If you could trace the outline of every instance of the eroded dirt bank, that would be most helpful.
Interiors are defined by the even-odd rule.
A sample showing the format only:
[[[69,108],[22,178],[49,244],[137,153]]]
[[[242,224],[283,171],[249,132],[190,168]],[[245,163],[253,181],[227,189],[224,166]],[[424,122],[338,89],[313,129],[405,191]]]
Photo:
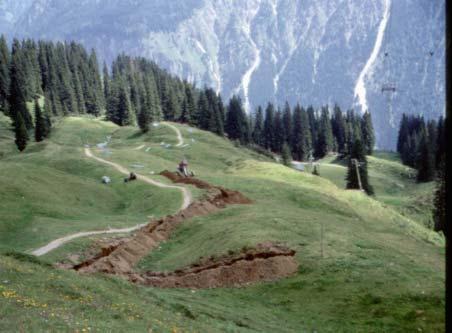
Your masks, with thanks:
[[[166,240],[180,223],[195,216],[204,216],[215,212],[231,204],[251,204],[252,201],[239,192],[212,185],[196,178],[185,178],[165,170],[161,174],[176,183],[189,184],[208,191],[203,199],[194,202],[177,214],[153,221],[141,229],[132,237],[122,242],[104,246],[98,254],[72,268],[84,273],[100,272],[119,275],[123,276],[133,282],[158,287],[175,287],[206,288],[226,286],[236,286],[258,281],[267,281],[286,277],[296,272],[298,265],[294,257],[295,251],[269,243],[261,244],[254,249],[249,249],[238,254],[226,256],[216,259],[209,259],[180,270],[170,273],[149,272],[143,273],[134,272],[133,268],[141,258],[157,247],[160,242]]]
[[[74,269],[84,272],[101,272],[113,274],[122,274],[131,272],[136,263],[144,256],[154,249],[162,241],[168,239],[173,230],[182,222],[187,219],[197,216],[203,216],[215,212],[229,204],[250,204],[252,201],[239,192],[226,189],[220,187],[214,186],[195,178],[183,178],[175,174],[165,171],[161,174],[176,182],[182,182],[182,180],[187,180],[186,184],[191,184],[203,189],[208,189],[204,199],[192,203],[185,209],[174,215],[153,221],[138,231],[134,237],[127,241],[121,244],[112,246],[104,247],[98,255],[80,264],[74,266]]]
[[[166,288],[200,288],[233,287],[240,286],[259,281],[271,281],[290,276],[296,272],[298,268],[298,264],[294,257],[295,251],[289,249],[284,247],[269,243],[258,245],[256,248],[243,251],[236,255],[229,255],[214,259],[205,260],[186,268],[169,273],[155,272],[149,272],[142,274],[129,274],[129,281],[151,286]]]

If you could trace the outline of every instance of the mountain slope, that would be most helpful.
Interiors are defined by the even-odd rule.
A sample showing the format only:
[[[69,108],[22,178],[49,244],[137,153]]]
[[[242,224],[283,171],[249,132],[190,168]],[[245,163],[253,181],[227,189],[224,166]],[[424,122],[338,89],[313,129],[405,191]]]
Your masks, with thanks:
[[[217,256],[265,241],[281,242],[295,250],[300,268],[296,275],[276,282],[238,288],[202,290],[144,288],[109,276],[88,276],[52,268],[44,263],[67,260],[98,248],[99,238],[78,239],[43,257],[41,262],[21,254],[0,255],[0,330],[10,331],[81,330],[90,327],[92,331],[154,330],[158,332],[185,331],[289,332],[321,330],[327,332],[364,331],[368,332],[441,331],[444,320],[442,241],[439,236],[381,203],[356,191],[346,191],[323,178],[289,169],[210,133],[176,124],[188,146],[174,148],[178,141],[176,134],[168,127],[153,127],[150,134],[142,135],[133,127],[119,128],[109,123],[87,118],[63,118],[48,141],[30,145],[24,154],[8,150],[13,144],[11,136],[1,136],[1,188],[13,188],[2,192],[2,203],[16,203],[27,214],[17,221],[4,212],[20,211],[8,204],[0,206],[0,235],[8,234],[1,242],[6,251],[26,251],[71,232],[104,228],[114,221],[117,227],[134,225],[148,216],[173,212],[182,203],[180,194],[158,189],[138,182],[124,183],[119,172],[83,156],[84,144],[97,144],[112,136],[107,151],[94,150],[104,158],[164,182],[163,177],[151,173],[166,169],[172,170],[184,155],[188,158],[190,165],[200,179],[241,192],[254,201],[252,205],[231,206],[212,214],[182,222],[171,238],[139,263],[140,269],[171,270],[196,262],[200,256]],[[106,174],[114,181],[110,185],[101,184],[100,177]],[[40,196],[27,191],[36,182]],[[321,225],[324,229],[323,258],[321,254]],[[55,193],[56,183],[63,187],[64,191]]]
[[[353,107],[360,109],[367,106],[373,114],[379,148],[394,148],[397,128],[402,112],[422,113],[428,117],[437,117],[444,112],[444,26],[445,22],[444,1],[346,0],[323,1],[281,0],[192,0],[184,2],[131,0],[83,0],[75,8],[72,1],[33,0],[25,3],[19,10],[13,11],[5,33],[52,39],[75,39],[99,50],[104,59],[111,60],[119,52],[147,56],[174,73],[198,83],[212,86],[228,98],[234,93],[241,94],[248,110],[269,101],[311,104],[339,103],[343,109]],[[396,87],[395,92],[381,92],[384,86]]]

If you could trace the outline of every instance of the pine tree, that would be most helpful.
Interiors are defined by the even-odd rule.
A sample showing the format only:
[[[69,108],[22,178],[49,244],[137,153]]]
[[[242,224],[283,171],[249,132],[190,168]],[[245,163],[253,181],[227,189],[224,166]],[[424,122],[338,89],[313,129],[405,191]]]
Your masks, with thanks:
[[[118,125],[123,126],[132,125],[133,123],[132,109],[128,93],[125,86],[121,85],[119,89],[118,99],[117,114]]]
[[[0,111],[3,111],[6,115],[7,111],[7,102],[10,82],[9,84],[9,73],[10,59],[9,52],[6,40],[3,34],[0,38]]]
[[[104,61],[103,68],[103,76],[102,80],[103,84],[103,88],[104,100],[107,101],[108,99],[110,87],[110,77],[108,68],[105,62]]]
[[[216,126],[214,127],[216,128],[215,133],[219,135],[220,136],[224,136],[224,130],[225,114],[225,110],[224,105],[222,99],[220,95],[218,95],[217,100],[217,105],[215,117]]]
[[[303,161],[307,159],[310,155],[312,149],[311,132],[309,125],[309,121],[308,116],[306,112],[298,103],[293,112],[292,131],[292,150],[294,158],[299,161]]]
[[[263,112],[261,107],[260,105],[257,109],[255,116],[254,122],[254,126],[253,130],[252,135],[253,142],[257,145],[262,146],[264,146],[264,132],[263,134],[264,127]]]
[[[264,130],[264,148],[271,150],[274,146],[275,137],[274,128],[274,108],[273,104],[270,103],[269,102],[265,111]]]
[[[422,131],[419,145],[418,150],[418,155],[416,165],[418,170],[417,181],[420,182],[428,182],[434,180],[434,157],[429,143],[427,134],[425,130]]]
[[[119,124],[118,114],[119,94],[119,83],[117,78],[112,84],[109,90],[109,95],[107,99],[106,116],[107,120],[114,122],[114,123]]]
[[[320,176],[320,173],[318,171],[317,165],[314,165],[314,170],[313,168],[312,174],[316,176]]]
[[[323,107],[321,112],[321,116],[319,122],[319,127],[317,132],[317,136],[318,135],[314,153],[317,158],[321,158],[327,155],[333,148],[333,137],[331,123],[328,109],[327,107]]]
[[[290,145],[292,141],[292,136],[291,138],[292,132],[292,118],[291,109],[288,102],[286,102],[285,105],[282,118],[283,128],[284,129],[283,134],[283,142],[287,143]]]
[[[35,119],[35,141],[38,142],[42,141],[46,136],[47,130],[47,124],[38,101],[36,98],[34,105]]]
[[[19,150],[19,151],[23,151],[26,147],[27,146],[27,142],[29,139],[28,132],[24,121],[21,113],[17,113],[14,123],[15,135],[15,141],[16,145]]]
[[[183,101],[181,111],[181,115],[179,119],[179,122],[186,124],[190,122],[190,118],[187,101],[187,99],[186,97]]]
[[[403,113],[402,116],[399,126],[398,138],[397,143],[397,152],[400,153],[402,152],[403,145],[404,145],[407,139],[408,133],[408,119],[405,113]]]
[[[45,95],[44,100],[44,112],[45,128],[44,137],[46,138],[50,136],[50,134],[52,127],[51,117],[52,109],[51,100],[48,95]]]
[[[311,132],[312,146],[315,147],[317,143],[316,143],[318,135],[317,136],[318,126],[316,117],[316,113],[313,107],[309,105],[306,111],[309,123],[309,127]]]
[[[369,195],[374,194],[373,189],[368,180],[367,162],[363,145],[359,139],[353,142],[351,153],[349,157],[348,167],[346,179],[347,182],[346,187],[348,189],[360,189],[360,181],[363,190]]]
[[[211,114],[210,114],[207,96],[206,95],[206,91],[202,90],[199,96],[198,103],[198,108],[197,112],[198,116],[197,123],[198,127],[204,130],[208,130],[209,128],[209,122]]]
[[[447,228],[446,223],[447,223],[446,214],[446,208],[447,210],[446,201],[446,162],[444,156],[439,163],[438,173],[434,201],[434,209],[433,213],[434,223],[434,227],[435,231],[441,231],[445,233],[447,232]]]
[[[333,110],[332,125],[332,131],[337,143],[337,149],[338,153],[343,154],[347,153],[346,152],[346,123],[341,110],[339,106],[335,105]]]
[[[363,144],[365,149],[365,153],[368,155],[372,155],[374,146],[375,144],[375,138],[371,115],[368,111],[366,111],[363,116],[361,122],[361,127]]]
[[[292,158],[290,148],[288,144],[286,143],[284,143],[282,147],[282,158],[283,164],[287,166],[291,166]]]
[[[30,114],[27,108],[25,95],[26,91],[26,79],[23,67],[22,55],[20,51],[20,44],[18,40],[13,40],[12,57],[10,68],[10,86],[8,100],[10,115],[14,122],[18,121],[18,117],[20,116],[27,130],[32,129],[33,127],[33,122]],[[19,125],[15,126],[16,130],[18,130],[20,126]]]
[[[249,126],[248,119],[243,108],[241,100],[239,97],[234,95],[229,102],[226,117],[225,130],[228,135],[229,139],[234,140],[238,140],[242,144],[248,144],[250,140],[250,131]]]
[[[274,130],[274,138],[272,146],[272,150],[277,153],[279,153],[282,151],[282,147],[284,143],[284,136],[285,138],[284,129],[282,115],[281,111],[278,110],[275,115],[273,128]]]
[[[445,125],[444,118],[440,117],[438,121],[437,128],[437,137],[435,153],[435,169],[439,170],[441,161],[445,157],[446,151],[446,140]]]
[[[185,98],[187,110],[187,121],[190,125],[195,126],[197,125],[197,118],[198,120],[196,109],[196,105],[192,90],[188,85],[185,88]]]
[[[150,128],[149,126],[151,118],[150,115],[149,109],[148,109],[146,104],[142,104],[140,111],[139,110],[137,121],[138,119],[138,124],[140,128],[143,133],[147,133],[148,132]]]

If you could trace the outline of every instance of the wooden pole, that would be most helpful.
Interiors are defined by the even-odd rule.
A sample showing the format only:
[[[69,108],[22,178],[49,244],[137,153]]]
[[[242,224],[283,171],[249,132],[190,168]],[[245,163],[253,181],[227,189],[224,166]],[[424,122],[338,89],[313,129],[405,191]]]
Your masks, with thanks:
[[[359,169],[359,165],[360,165],[357,159],[353,159],[353,163],[355,164],[356,171],[359,185],[359,189],[362,191],[363,191],[361,179]]]
[[[320,242],[321,244],[321,258],[324,258],[324,224],[322,221],[321,226]]]

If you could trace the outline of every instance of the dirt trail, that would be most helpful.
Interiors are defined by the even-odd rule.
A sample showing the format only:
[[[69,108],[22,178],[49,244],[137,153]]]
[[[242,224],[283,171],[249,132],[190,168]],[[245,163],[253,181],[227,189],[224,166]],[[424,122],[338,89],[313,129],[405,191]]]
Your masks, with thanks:
[[[107,234],[128,233],[139,229],[145,226],[147,224],[143,224],[128,228],[118,229],[114,229],[114,228],[106,230],[99,231],[81,232],[67,236],[57,239],[42,247],[32,252],[32,255],[39,256],[44,255],[68,242],[78,238],[90,236],[95,235]]]
[[[136,178],[147,183],[161,188],[176,189],[182,192],[183,196],[183,201],[181,205],[180,210],[184,210],[189,206],[192,200],[190,191],[186,187],[165,184],[154,180],[148,177],[138,174]],[[130,171],[124,167],[116,163],[103,159],[92,154],[90,148],[85,148],[85,155],[98,161],[99,162],[110,165],[120,172],[126,175],[130,175]]]
[[[179,129],[175,126],[169,123],[165,122],[163,122],[163,124],[169,127],[176,132],[177,138],[178,138],[178,142],[175,146],[175,147],[179,147],[185,144],[184,143],[183,137]]]
[[[143,144],[133,149],[134,150],[140,150],[146,146]]]
[[[111,251],[102,250],[103,255],[98,255],[76,266],[75,269],[85,272],[101,272],[113,274],[126,274],[131,273],[133,268],[138,261],[156,247],[162,241],[168,239],[170,235],[177,226],[185,220],[197,216],[204,216],[212,213],[224,208],[228,204],[251,204],[250,200],[238,192],[211,185],[207,183],[194,178],[185,178],[167,171],[160,173],[176,182],[181,182],[184,180],[189,179],[188,183],[200,188],[208,190],[204,199],[193,202],[186,208],[173,215],[153,221],[143,228],[130,240],[114,248],[110,248]]]
[[[159,243],[169,238],[174,229],[185,220],[197,216],[204,216],[220,210],[230,204],[249,204],[253,202],[239,192],[212,185],[204,181],[194,178],[186,178],[165,170],[161,175],[165,176],[175,182],[189,184],[207,190],[207,195],[203,200],[195,201],[186,209],[176,214],[152,222],[143,228],[132,238],[122,242],[104,246],[97,255],[73,267],[74,269],[84,273],[91,273],[100,272],[122,276],[132,282],[157,287],[173,287],[206,288],[244,285],[252,282],[276,280],[294,274],[298,268],[298,264],[294,257],[295,252],[287,248],[269,243],[259,245],[253,249],[247,249],[236,255],[223,256],[217,259],[211,258],[183,269],[178,270],[172,273],[164,273],[154,272],[138,273],[133,270],[138,261],[159,245]]]
[[[119,229],[110,229],[98,231],[81,232],[59,238],[50,242],[46,245],[33,251],[32,254],[36,256],[40,256],[44,255],[68,242],[78,238],[103,234],[126,233],[134,231],[144,227],[147,223],[132,227]],[[170,185],[162,183],[141,175],[137,174],[137,179],[138,179],[147,183],[161,188],[176,189],[182,192],[183,197],[183,201],[179,210],[184,210],[190,205],[192,200],[191,193],[187,188],[180,186]],[[110,165],[120,172],[126,175],[130,174],[129,170],[118,164],[110,161],[105,160],[92,154],[90,148],[85,147],[84,151],[85,155],[98,161],[99,162]]]

